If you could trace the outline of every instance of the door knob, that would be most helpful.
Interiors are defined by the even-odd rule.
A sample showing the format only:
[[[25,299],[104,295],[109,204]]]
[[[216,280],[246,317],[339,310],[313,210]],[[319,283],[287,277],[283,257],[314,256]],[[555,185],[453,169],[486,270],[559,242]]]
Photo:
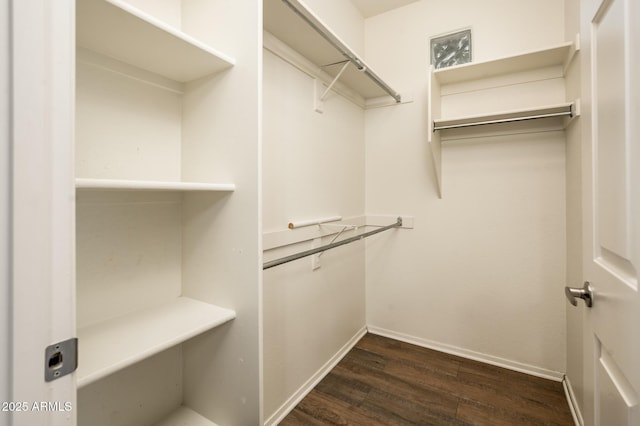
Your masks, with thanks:
[[[582,288],[565,287],[565,294],[570,303],[574,306],[577,306],[577,298],[583,299],[587,307],[593,307],[593,295],[590,284],[587,280]]]

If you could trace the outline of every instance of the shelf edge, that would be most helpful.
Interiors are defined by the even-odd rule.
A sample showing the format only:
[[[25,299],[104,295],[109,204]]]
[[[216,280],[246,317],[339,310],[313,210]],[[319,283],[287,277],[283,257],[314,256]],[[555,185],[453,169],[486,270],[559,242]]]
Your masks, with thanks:
[[[116,331],[129,329],[129,325],[137,318],[158,316],[158,312],[170,313],[172,311],[176,313],[183,309],[182,305],[190,305],[193,313],[193,307],[200,305],[200,315],[206,310],[215,312],[207,322],[185,328],[179,332],[167,338],[161,339],[124,357],[120,357],[107,362],[99,363],[98,367],[80,377],[80,369],[76,371],[78,388],[84,387],[171,347],[184,342],[189,339],[230,321],[236,317],[235,311],[185,297],[179,297],[173,302],[115,318],[98,323],[79,328],[77,332],[79,341],[79,364],[82,365],[83,347],[83,341],[91,340],[91,336],[96,339],[95,329],[101,330],[96,334],[108,335]],[[140,327],[139,331],[145,331],[144,327]],[[127,324],[127,327],[123,326],[123,322]],[[205,313],[211,316],[211,312]],[[151,330],[147,327],[146,331]]]
[[[532,69],[557,65],[563,67],[574,46],[574,42],[566,42],[552,46],[528,51],[512,55],[505,56],[478,62],[470,62],[465,64],[439,69],[433,71],[435,77],[442,85],[457,83],[470,80],[483,78]],[[515,64],[520,61],[524,61],[529,57],[544,55],[554,56],[558,55],[558,59],[533,67],[516,67],[516,71],[508,69],[503,71],[504,66],[499,67],[496,65],[510,63]],[[462,74],[466,71],[470,73],[474,68],[478,70],[485,69],[495,67],[502,70],[499,72],[479,72],[478,75],[473,75],[462,77],[456,77],[455,74]]]
[[[231,192],[235,191],[235,184],[225,183],[182,182],[172,181],[152,181],[138,180],[108,179],[76,178],[75,181],[76,189],[81,190],[128,190],[132,191],[141,190],[168,191],[193,191],[226,192]]]
[[[235,65],[235,59],[220,51],[185,33],[131,5],[121,0],[105,0],[105,1],[135,17],[183,41],[188,44],[196,47],[216,57],[225,62],[230,66]]]

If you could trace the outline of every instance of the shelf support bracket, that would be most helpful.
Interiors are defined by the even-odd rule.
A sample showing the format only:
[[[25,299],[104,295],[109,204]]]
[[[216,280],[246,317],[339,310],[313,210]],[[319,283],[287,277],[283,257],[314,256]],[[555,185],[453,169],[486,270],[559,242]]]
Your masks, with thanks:
[[[322,95],[321,94],[320,100],[323,101],[325,100],[328,94],[338,80],[347,68],[351,62],[350,61],[346,61],[343,66],[333,80],[326,89]]]
[[[339,79],[347,68],[351,62],[347,60],[342,67],[338,73],[324,91],[323,90],[322,80],[316,78],[314,84],[314,110],[319,113],[323,113],[323,105],[324,101],[335,84]]]

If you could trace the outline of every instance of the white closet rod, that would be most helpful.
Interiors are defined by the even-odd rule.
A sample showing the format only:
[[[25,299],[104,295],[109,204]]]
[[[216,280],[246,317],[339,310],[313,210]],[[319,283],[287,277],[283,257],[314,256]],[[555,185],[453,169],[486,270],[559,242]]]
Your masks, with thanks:
[[[293,229],[310,226],[324,224],[322,223],[333,222],[338,221],[342,219],[342,216],[331,216],[333,217],[328,217],[303,221],[291,222],[287,225],[289,229]]]
[[[315,248],[287,256],[282,258],[263,263],[263,270],[267,269],[305,257],[315,254],[353,242],[358,241],[381,232],[394,228],[398,228],[402,226],[402,218],[398,217],[396,222],[392,224],[352,237]]]
[[[397,103],[401,103],[401,95],[394,90],[383,81],[380,77],[367,67],[363,60],[357,57],[357,55],[336,36],[325,28],[323,23],[309,10],[297,0],[282,0],[297,14],[347,59],[356,66],[358,70],[364,73],[376,84],[391,96]]]

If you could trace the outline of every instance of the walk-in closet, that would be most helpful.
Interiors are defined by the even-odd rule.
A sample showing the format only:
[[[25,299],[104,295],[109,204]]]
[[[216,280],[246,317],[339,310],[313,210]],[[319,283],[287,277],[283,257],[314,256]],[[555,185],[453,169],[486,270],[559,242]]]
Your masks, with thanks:
[[[640,323],[640,149],[636,143],[640,133],[640,5],[631,0],[0,0],[3,104],[0,128],[8,143],[0,148],[1,243],[0,426],[265,426],[305,424],[478,424],[640,425],[640,347],[634,324]]]

